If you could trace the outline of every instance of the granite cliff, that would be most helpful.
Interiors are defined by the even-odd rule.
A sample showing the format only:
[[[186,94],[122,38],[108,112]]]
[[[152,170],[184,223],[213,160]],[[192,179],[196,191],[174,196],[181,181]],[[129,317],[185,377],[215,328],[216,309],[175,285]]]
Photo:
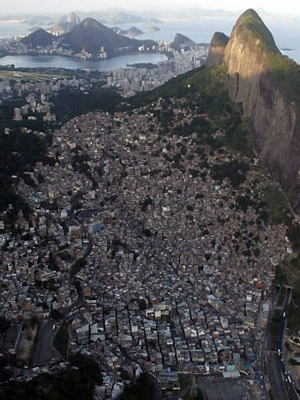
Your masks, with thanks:
[[[300,213],[300,89],[300,66],[280,53],[271,34],[258,14],[253,10],[247,10],[238,20],[226,45],[216,46],[217,41],[212,41],[211,49],[206,66],[211,67],[222,63],[226,65],[228,76],[228,88],[231,99],[236,103],[240,104],[244,116],[248,118],[253,126],[255,136],[254,141],[254,149],[264,161],[272,174],[278,178],[290,201],[292,207],[296,213]]]
[[[222,63],[226,46],[229,40],[228,36],[221,32],[216,32],[213,36],[212,40],[210,44],[210,49],[208,57],[206,63],[206,67],[208,68],[212,66],[218,65]]]

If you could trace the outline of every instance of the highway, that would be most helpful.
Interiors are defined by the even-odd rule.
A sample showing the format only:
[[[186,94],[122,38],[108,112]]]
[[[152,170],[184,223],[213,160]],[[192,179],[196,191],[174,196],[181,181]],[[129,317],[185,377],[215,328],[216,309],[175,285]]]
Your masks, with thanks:
[[[57,362],[61,360],[61,356],[54,348],[52,344],[56,332],[53,328],[53,322],[45,322],[41,324],[38,332],[38,336],[33,357],[33,363],[32,361],[33,366],[45,366]]]
[[[276,400],[286,400],[299,399],[295,386],[288,371],[286,370],[283,358],[283,348],[286,325],[286,314],[289,303],[291,299],[292,292],[291,288],[287,288],[284,302],[281,313],[277,338],[277,349],[271,349],[271,344],[269,332],[267,338],[267,345],[266,358],[267,368],[272,394]]]

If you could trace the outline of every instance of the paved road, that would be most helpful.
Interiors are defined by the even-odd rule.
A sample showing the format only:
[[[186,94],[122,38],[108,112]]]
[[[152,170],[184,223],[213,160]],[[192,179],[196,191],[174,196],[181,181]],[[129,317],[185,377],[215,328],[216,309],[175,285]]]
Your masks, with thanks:
[[[53,339],[56,332],[53,328],[53,322],[45,322],[40,325],[38,337],[33,357],[33,366],[45,366],[51,364],[60,360],[61,356],[53,347]]]
[[[274,351],[270,351],[270,341],[268,341],[268,345],[267,366],[271,388],[274,398],[280,400],[291,400],[293,399],[298,400],[299,398],[294,385],[288,372],[285,367],[283,356],[283,346],[286,327],[286,314],[287,310],[291,297],[291,289],[287,288],[286,295],[280,318],[277,340],[277,349]]]

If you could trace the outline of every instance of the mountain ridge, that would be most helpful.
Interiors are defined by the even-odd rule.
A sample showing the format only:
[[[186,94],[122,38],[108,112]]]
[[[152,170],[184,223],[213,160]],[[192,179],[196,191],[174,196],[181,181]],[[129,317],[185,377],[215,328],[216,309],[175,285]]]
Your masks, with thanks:
[[[123,52],[137,51],[140,46],[144,45],[148,47],[156,46],[156,42],[149,40],[138,40],[117,34],[114,30],[106,26],[92,18],[85,18],[81,23],[74,26],[72,30],[62,34],[58,38],[50,33],[42,29],[37,30],[22,40],[24,44],[29,45],[33,47],[50,45],[53,41],[58,40],[62,45],[66,45],[75,52],[80,52],[84,50],[96,56],[97,56],[103,47],[108,56],[125,53]]]
[[[254,10],[250,9],[241,15],[234,28],[227,44],[223,49],[223,56],[218,58],[214,56],[216,46],[212,43],[209,57],[211,61],[207,67],[223,64],[227,67],[227,84],[230,97],[234,102],[241,105],[244,116],[250,120],[255,132],[254,143],[254,150],[262,158],[269,169],[279,180],[282,187],[289,199],[292,207],[296,213],[300,213],[300,161],[298,155],[300,151],[300,66],[280,53],[272,35],[260,17]]]
[[[36,30],[20,41],[26,45],[29,45],[33,47],[42,46],[47,46],[52,44],[56,39],[56,37],[42,28]]]
[[[89,52],[93,54],[98,53],[102,45],[108,53],[112,53],[114,48],[121,47],[131,46],[131,39],[118,35],[114,31],[92,18],[86,18],[71,31],[61,36],[64,43],[69,45],[75,52],[79,52],[84,49]]]

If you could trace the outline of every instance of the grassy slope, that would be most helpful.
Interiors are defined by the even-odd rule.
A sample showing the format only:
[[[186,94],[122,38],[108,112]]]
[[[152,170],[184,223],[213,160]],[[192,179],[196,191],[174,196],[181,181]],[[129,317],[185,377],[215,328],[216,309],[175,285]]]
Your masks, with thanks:
[[[277,47],[274,39],[271,33],[266,26],[258,14],[254,10],[250,9],[243,13],[238,20],[236,26],[236,32],[247,40],[260,40],[258,44],[262,50],[275,53],[280,53]]]

